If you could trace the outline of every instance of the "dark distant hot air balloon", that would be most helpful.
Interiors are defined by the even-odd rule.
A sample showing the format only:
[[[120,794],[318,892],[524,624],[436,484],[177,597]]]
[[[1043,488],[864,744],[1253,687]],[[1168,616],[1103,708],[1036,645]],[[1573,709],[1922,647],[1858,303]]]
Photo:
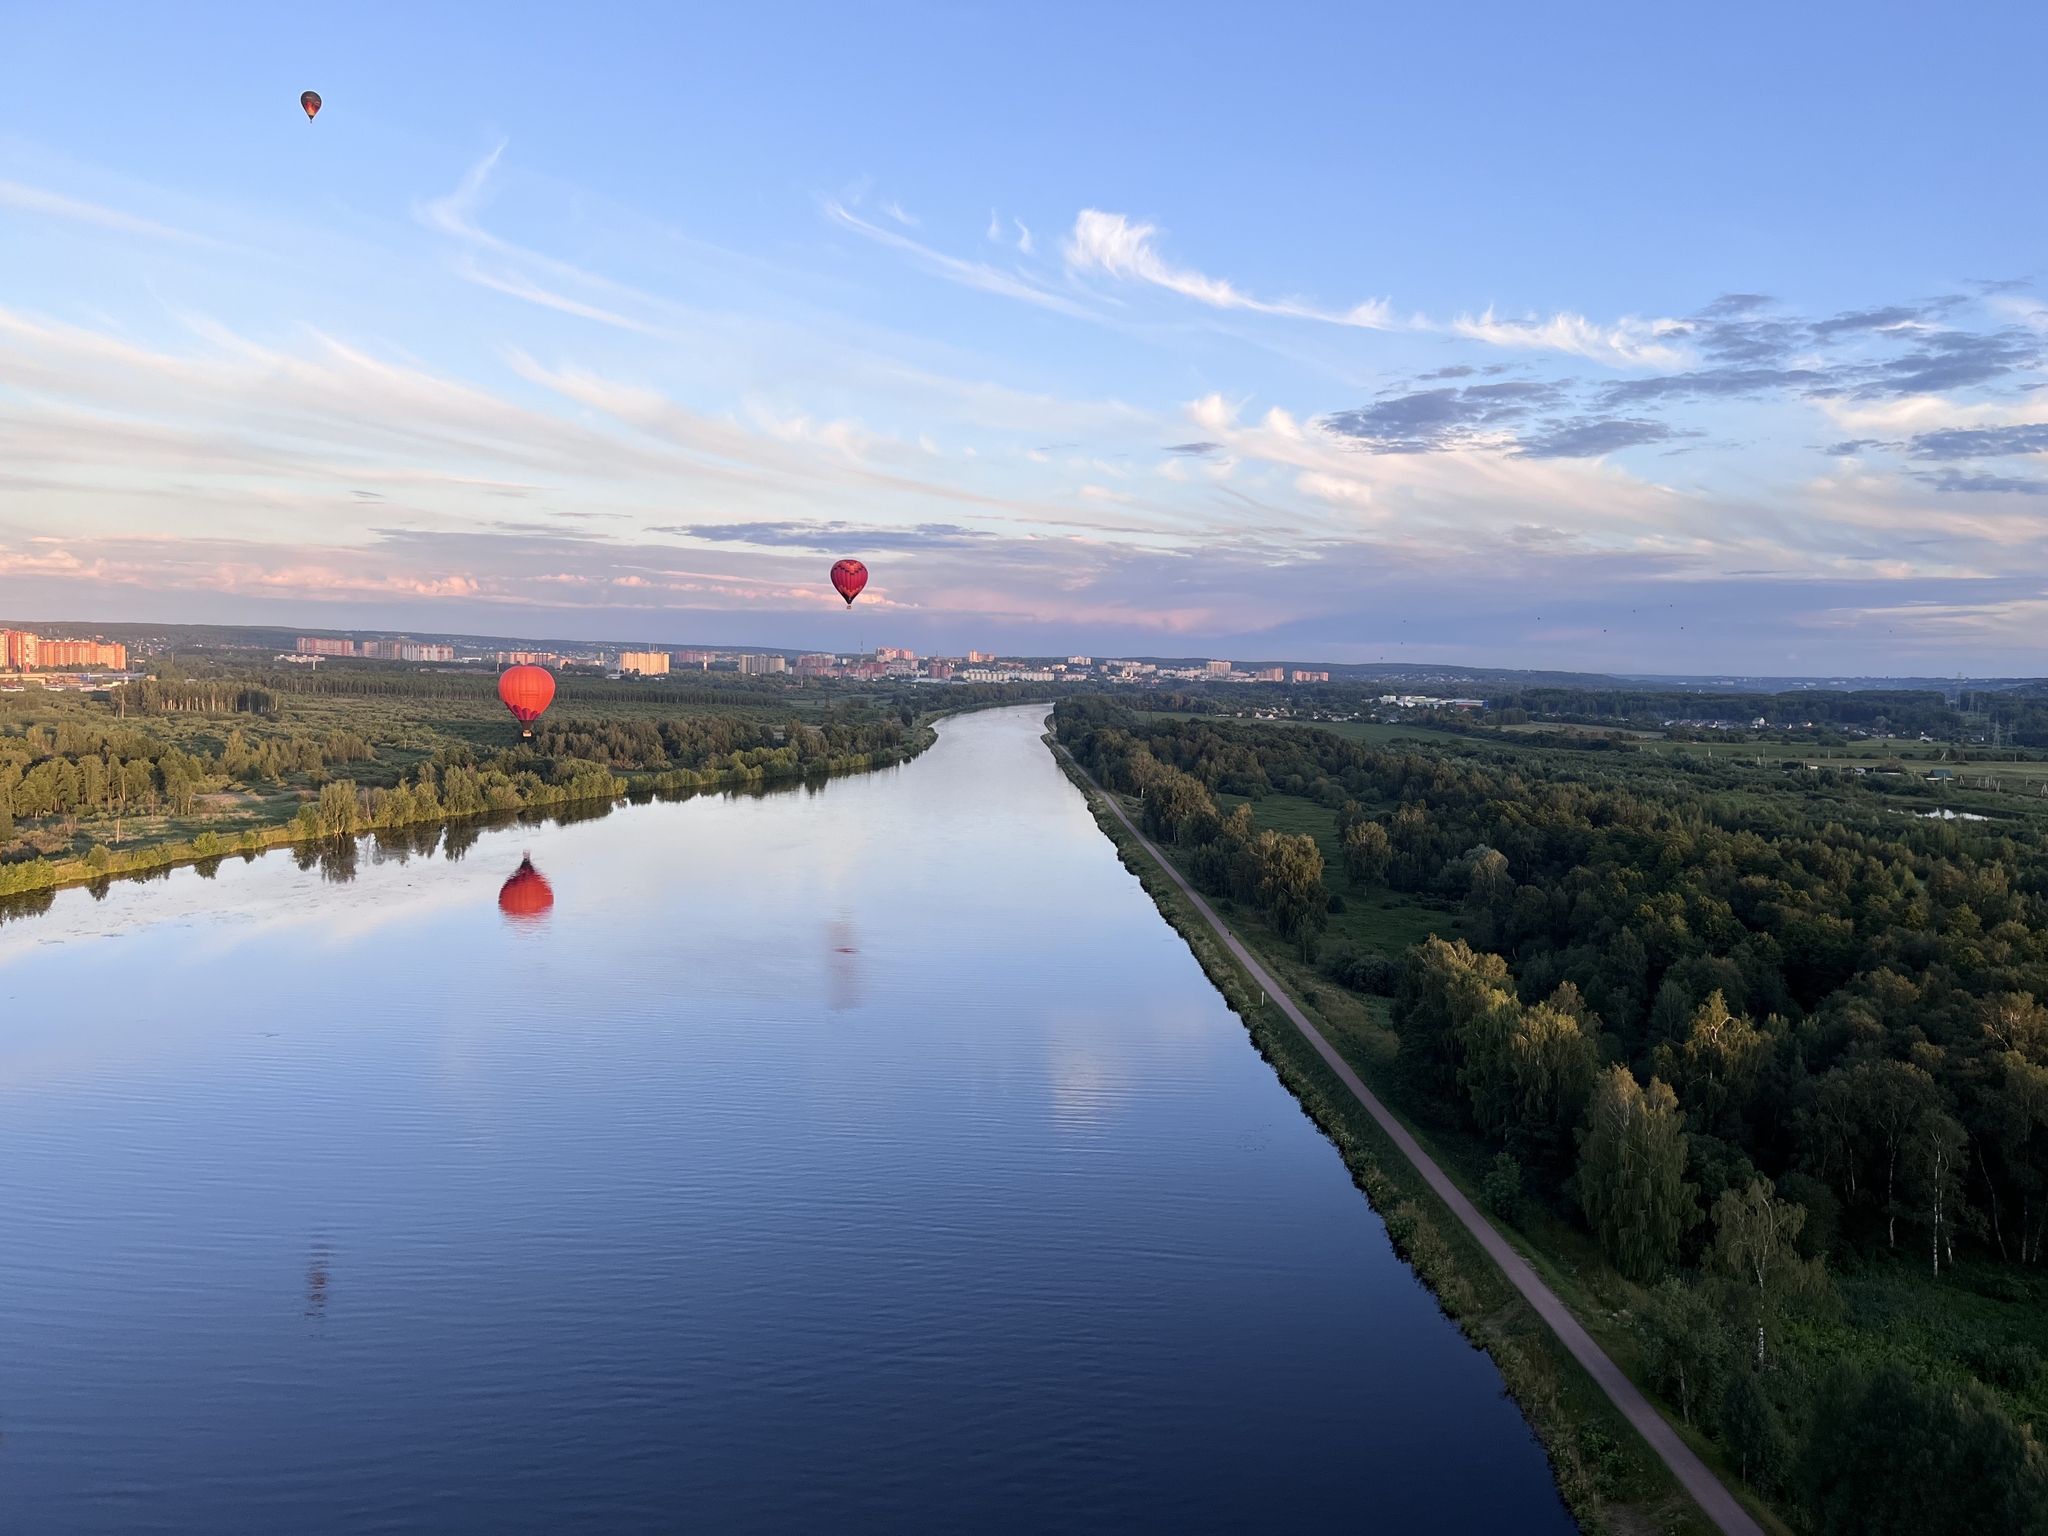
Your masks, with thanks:
[[[864,564],[858,560],[841,559],[832,566],[830,576],[833,585],[849,607],[864,588],[868,579],[868,573]]]
[[[508,917],[518,921],[533,921],[544,917],[552,908],[555,900],[549,883],[533,864],[529,856],[523,856],[520,865],[501,887],[498,899],[499,908]]]
[[[532,725],[549,706],[555,693],[555,679],[546,669],[529,663],[510,667],[499,676],[498,689],[500,698],[522,725],[524,736],[532,736]]]
[[[300,96],[300,103],[310,121],[316,117],[322,105],[322,99],[315,91],[307,90]]]

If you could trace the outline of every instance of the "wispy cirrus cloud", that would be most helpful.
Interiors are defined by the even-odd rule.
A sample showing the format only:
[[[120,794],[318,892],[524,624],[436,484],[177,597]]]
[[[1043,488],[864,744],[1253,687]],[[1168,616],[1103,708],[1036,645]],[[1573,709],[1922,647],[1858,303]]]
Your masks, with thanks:
[[[1215,308],[1307,319],[1374,330],[1390,329],[1396,323],[1384,300],[1369,300],[1341,312],[1324,309],[1296,300],[1263,300],[1246,293],[1228,281],[1167,262],[1157,250],[1157,228],[1122,215],[1089,208],[1081,212],[1063,249],[1069,268],[1081,272],[1100,272],[1110,277],[1149,284]]]
[[[993,533],[948,523],[925,523],[907,527],[857,524],[841,520],[790,521],[683,525],[657,525],[648,531],[673,534],[711,543],[744,544],[767,548],[794,548],[822,552],[846,549],[899,551],[964,547],[996,538]]]
[[[506,241],[483,226],[479,216],[493,174],[507,146],[502,141],[471,168],[448,194],[416,204],[415,215],[424,225],[459,242],[468,251],[454,263],[455,273],[465,281],[539,306],[620,329],[673,338],[675,332],[621,312],[621,303],[646,308],[653,303],[649,296],[576,267]],[[545,284],[533,274],[538,270],[553,282],[605,295],[613,301],[608,306],[577,298]],[[497,263],[489,269],[477,260],[479,251]]]
[[[0,205],[24,212],[95,226],[124,234],[183,244],[212,246],[219,244],[210,238],[39,188],[8,181],[0,181]]]
[[[1617,367],[1670,366],[1684,361],[1686,354],[1679,341],[1690,332],[1683,322],[1667,319],[1648,320],[1627,319],[1603,326],[1579,315],[1562,311],[1546,319],[1513,319],[1500,317],[1490,308],[1479,316],[1460,316],[1445,327],[1450,333],[1502,348],[1557,351]]]
[[[836,200],[826,199],[821,204],[827,219],[876,243],[908,253],[921,265],[949,281],[1018,300],[1081,319],[1098,319],[1096,312],[1072,298],[1049,289],[1026,276],[981,263],[950,256],[931,247],[867,221]]]
[[[464,278],[481,286],[548,308],[603,324],[652,336],[664,335],[660,327],[555,292],[522,275],[486,272],[470,262],[458,269]]]
[[[1338,309],[1299,298],[1263,298],[1226,279],[1168,260],[1160,251],[1158,226],[1123,214],[1093,208],[1082,210],[1061,249],[1070,276],[1095,276],[1156,288],[1211,308],[1372,331],[1440,332],[1502,348],[1563,352],[1619,368],[1674,365],[1686,358],[1681,342],[1689,329],[1682,321],[1626,319],[1604,325],[1566,311],[1544,318],[1507,318],[1492,311],[1439,323],[1423,315],[1399,316],[1388,299],[1376,298]],[[929,269],[948,279],[1085,318],[1099,318],[1035,278],[956,258],[856,217],[838,203],[826,203],[828,216],[878,242],[911,253]],[[1033,249],[1029,231],[1017,220],[1019,250],[1027,254]],[[992,214],[988,239],[1002,240],[1001,221]]]

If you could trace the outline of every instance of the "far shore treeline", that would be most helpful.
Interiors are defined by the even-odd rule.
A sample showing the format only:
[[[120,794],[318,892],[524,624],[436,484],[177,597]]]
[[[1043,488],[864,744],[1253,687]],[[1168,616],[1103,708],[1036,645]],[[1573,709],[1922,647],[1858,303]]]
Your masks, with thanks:
[[[1368,1001],[1392,1033],[1378,1076],[1405,1111],[1469,1154],[1465,1172],[1496,1213],[1565,1265],[1594,1262],[1632,1330],[1636,1374],[1802,1530],[2042,1530],[2048,1523],[2048,1470],[2034,1436],[2048,1398],[2048,817],[2027,806],[1927,813],[1924,786],[1837,775],[1774,775],[1695,752],[1610,756],[1415,738],[1380,749],[1315,727],[1140,716],[1111,699],[1075,696],[1057,706],[1057,736],[1105,786],[1141,798],[1145,825],[1203,890],[1239,909],[1246,924]],[[1344,907],[1434,912],[1453,928],[1388,955],[1325,938]]]
[[[868,770],[905,760],[930,743],[934,704],[954,709],[1031,697],[1047,690],[997,684],[950,688],[938,699],[908,689],[800,686],[787,679],[722,678],[689,687],[566,676],[532,740],[524,740],[496,696],[496,673],[368,668],[311,672],[237,671],[171,659],[153,675],[97,693],[35,689],[0,696],[0,898],[240,853],[441,821],[607,803],[628,793],[743,788]]]

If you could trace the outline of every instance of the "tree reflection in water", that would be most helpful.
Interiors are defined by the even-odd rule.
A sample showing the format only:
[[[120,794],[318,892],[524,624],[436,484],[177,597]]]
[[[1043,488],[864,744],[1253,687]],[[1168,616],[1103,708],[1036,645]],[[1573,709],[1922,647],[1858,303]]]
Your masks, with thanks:
[[[316,1321],[324,1318],[328,1296],[331,1251],[325,1243],[315,1243],[312,1248],[307,1271],[305,1318]]]

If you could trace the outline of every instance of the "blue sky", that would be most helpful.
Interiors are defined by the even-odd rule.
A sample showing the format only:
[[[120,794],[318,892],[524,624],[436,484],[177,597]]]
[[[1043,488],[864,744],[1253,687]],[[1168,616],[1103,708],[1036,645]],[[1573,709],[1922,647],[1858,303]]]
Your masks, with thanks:
[[[0,611],[15,617],[263,622],[764,643],[1441,661],[1655,671],[2048,673],[2048,309],[2042,7],[1212,7],[530,8],[8,7],[0,83]],[[823,579],[835,555],[864,557],[874,584],[849,618]]]

